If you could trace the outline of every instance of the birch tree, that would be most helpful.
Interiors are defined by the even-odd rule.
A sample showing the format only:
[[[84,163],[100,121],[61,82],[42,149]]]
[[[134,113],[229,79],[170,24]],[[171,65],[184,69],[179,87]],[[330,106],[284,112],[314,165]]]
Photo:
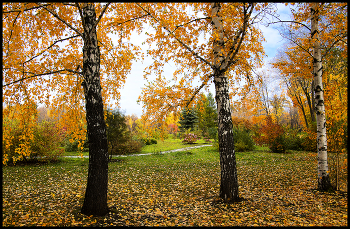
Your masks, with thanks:
[[[331,188],[328,166],[327,155],[327,145],[326,122],[325,113],[324,98],[322,78],[322,60],[320,43],[319,36],[319,29],[318,25],[319,19],[319,7],[320,7],[319,3],[312,3],[311,8],[311,37],[313,45],[313,64],[314,84],[315,102],[315,106],[317,126],[317,140],[318,162],[318,190],[327,190]]]
[[[89,142],[89,163],[87,183],[82,213],[88,215],[104,215],[108,213],[107,198],[108,174],[108,156],[104,108],[111,98],[116,98],[120,96],[118,90],[122,85],[131,67],[131,62],[138,50],[132,45],[123,43],[121,39],[128,39],[132,30],[139,26],[138,22],[134,19],[144,17],[134,10],[131,5],[125,4],[59,3],[5,3],[3,7],[3,102],[10,111],[12,104],[43,103],[50,107],[53,115],[63,112],[60,122],[61,126],[67,128],[79,138],[79,130],[86,124]],[[25,144],[15,151],[20,155],[30,155]],[[120,40],[116,44],[108,37],[108,33],[118,33]],[[22,119],[27,115],[22,112],[13,112],[15,118]],[[11,138],[4,132],[3,142]],[[29,139],[28,132],[22,134],[24,139]],[[85,132],[81,131],[80,137],[85,136]]]
[[[310,72],[313,77],[313,90],[315,104],[312,110],[315,110],[317,127],[317,138],[318,168],[318,177],[317,181],[318,189],[323,191],[331,189],[331,185],[329,175],[327,153],[327,136],[326,115],[323,80],[323,70],[322,63],[333,48],[337,47],[343,50],[347,50],[347,26],[346,21],[347,13],[347,3],[303,3],[297,5],[296,9],[292,11],[293,21],[283,21],[279,20],[273,23],[282,22],[286,22],[290,23],[289,30],[284,37],[290,41],[295,45],[312,60],[313,65]]]
[[[210,82],[214,82],[218,116],[218,132],[221,170],[220,197],[226,202],[234,202],[240,200],[238,189],[238,183],[232,126],[230,94],[230,88],[235,80],[246,74],[254,62],[259,66],[263,51],[261,44],[262,38],[261,33],[255,26],[256,21],[261,19],[261,13],[265,8],[267,4],[243,3],[196,3],[192,4],[160,4],[154,5],[138,4],[140,8],[152,17],[155,30],[155,34],[150,34],[149,42],[157,42],[157,48],[148,50],[154,59],[154,63],[146,70],[146,74],[154,73],[159,77],[145,87],[140,98],[144,107],[144,118],[153,120],[162,121],[170,111],[178,112],[179,108],[188,106],[197,99],[196,96],[201,89],[207,88]],[[172,60],[178,67],[173,76],[173,81],[167,81],[162,75],[162,65]],[[202,34],[211,38],[201,43],[198,37]],[[197,78],[201,82],[200,86],[194,87],[190,84]],[[191,8],[193,15],[188,13]]]

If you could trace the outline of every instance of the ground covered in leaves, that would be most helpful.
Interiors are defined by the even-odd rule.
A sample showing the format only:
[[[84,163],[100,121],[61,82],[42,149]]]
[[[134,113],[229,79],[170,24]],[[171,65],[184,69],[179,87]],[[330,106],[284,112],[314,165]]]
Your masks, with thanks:
[[[262,151],[237,153],[237,163],[240,194],[244,201],[232,204],[221,203],[218,197],[220,176],[219,155],[211,146],[182,152],[122,158],[109,164],[109,185],[108,202],[111,212],[106,217],[88,217],[79,212],[82,205],[86,183],[88,163],[87,159],[64,159],[56,164],[3,167],[3,226],[347,226],[348,215],[347,196],[346,190],[330,193],[321,193],[315,190],[317,175],[316,155],[304,152],[296,152],[285,154],[275,154]]]

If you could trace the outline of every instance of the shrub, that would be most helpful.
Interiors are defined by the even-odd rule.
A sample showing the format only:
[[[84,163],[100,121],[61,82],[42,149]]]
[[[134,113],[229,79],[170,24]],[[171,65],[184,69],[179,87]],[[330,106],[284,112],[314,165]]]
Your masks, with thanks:
[[[5,127],[7,132],[6,134],[6,138],[4,132],[3,135],[3,164],[6,165],[11,163],[14,164],[18,161],[26,160],[26,156],[29,154],[23,153],[21,151],[22,149],[27,152],[28,150],[30,154],[30,139],[28,139],[28,140],[24,138],[24,133],[26,133],[23,128],[19,128],[16,121],[14,121],[14,124],[3,123],[3,133],[4,131]]]
[[[189,144],[193,144],[198,140],[200,139],[197,135],[192,133],[189,133],[184,135],[184,140],[181,142]]]
[[[283,136],[284,135],[279,135],[269,141],[268,146],[270,150],[274,153],[285,153],[286,151],[286,147],[285,140]]]
[[[240,141],[239,141],[235,143],[235,151],[238,152],[242,152],[247,151],[247,146],[244,142]]]
[[[78,146],[79,146],[79,140],[72,140],[72,143],[71,140],[71,136],[67,136],[64,140],[64,145],[66,153],[67,152],[79,152],[80,150]],[[89,151],[89,147],[87,134],[86,133],[86,138],[84,142],[82,151],[84,152],[88,152]]]
[[[240,128],[236,126],[234,126],[233,129],[233,136],[235,144],[235,151],[238,152],[242,152],[252,150],[254,149],[254,145],[255,145],[254,141],[249,130],[245,128]]]
[[[301,151],[304,150],[303,141],[304,143],[304,135],[301,133],[299,133],[298,129],[294,129],[286,128],[285,131],[285,141],[286,149],[291,150]]]
[[[157,144],[157,140],[153,138],[145,138],[141,140],[143,141],[145,145],[148,145]]]
[[[32,152],[30,156],[30,159],[38,160],[43,161],[56,161],[60,155],[64,154],[64,150],[60,148],[61,143],[63,139],[64,134],[54,122],[50,122],[44,121],[37,125],[34,131],[34,137],[30,148]]]
[[[132,154],[140,152],[143,145],[141,142],[142,141],[132,139],[124,143],[123,147],[124,149],[124,153],[127,154]]]
[[[209,138],[213,139],[217,139],[218,137],[217,138],[218,134],[218,130],[217,129],[219,128],[215,127],[212,127],[208,129]]]
[[[65,140],[65,151],[68,152],[75,152],[79,151],[78,146],[78,141],[76,141],[70,142],[68,138],[66,139]]]
[[[304,139],[302,143],[303,148],[306,152],[307,151],[317,152],[317,133],[318,132],[307,129],[305,133]]]
[[[23,125],[18,125],[19,121],[13,120],[13,122],[9,122],[5,123],[7,130],[11,137],[10,139],[3,139],[3,155],[4,153],[3,163],[6,164],[9,162],[14,164],[18,161],[22,162],[37,161],[54,161],[58,160],[58,157],[64,153],[64,149],[60,148],[61,144],[63,140],[64,133],[58,127],[54,122],[41,122],[39,125],[35,122],[31,123],[30,127]],[[10,146],[6,147],[6,144]]]
[[[274,123],[270,115],[265,118],[265,124],[258,128],[256,134],[254,138],[259,145],[267,144],[270,150],[275,153],[285,153],[286,149],[286,143],[284,133],[285,132],[282,126],[277,123]]]

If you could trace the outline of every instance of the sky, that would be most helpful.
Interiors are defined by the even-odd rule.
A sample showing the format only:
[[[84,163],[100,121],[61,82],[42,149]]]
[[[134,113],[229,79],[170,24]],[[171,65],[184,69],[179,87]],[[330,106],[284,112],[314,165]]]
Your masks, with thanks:
[[[146,57],[143,63],[139,62],[133,62],[132,69],[127,78],[123,88],[120,90],[121,98],[119,104],[122,112],[127,115],[135,114],[139,117],[141,117],[142,111],[142,103],[138,104],[137,101],[142,89],[146,83],[143,77],[143,69],[152,63],[152,59]],[[260,28],[262,31],[266,41],[263,44],[267,57],[264,60],[266,64],[273,59],[278,49],[284,42],[277,29],[278,25],[277,24],[267,27],[261,25]],[[277,11],[281,19],[289,19],[289,7],[279,3],[277,5],[278,11]],[[130,39],[134,44],[139,45],[145,50],[149,45],[143,45],[142,47],[142,43],[146,38],[143,32],[141,35],[136,34],[135,38]],[[171,75],[175,69],[171,64],[166,64],[164,70],[165,75]],[[211,92],[214,94],[214,88],[212,84]]]

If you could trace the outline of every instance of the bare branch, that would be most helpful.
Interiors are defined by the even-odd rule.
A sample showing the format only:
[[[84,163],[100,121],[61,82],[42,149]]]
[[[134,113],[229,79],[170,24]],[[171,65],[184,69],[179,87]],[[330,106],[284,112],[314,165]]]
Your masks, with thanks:
[[[293,23],[301,25],[308,29],[310,31],[312,30],[306,25],[300,22],[294,21],[285,20],[281,20],[276,16],[271,14],[271,16],[272,16],[278,20],[279,21],[271,22],[267,23],[267,28],[270,24],[283,23]]]
[[[309,27],[302,23],[295,21],[283,21],[279,19],[279,21],[274,22],[270,22],[269,21],[268,26],[271,24],[282,23],[293,23],[301,25],[305,27],[309,30],[311,31],[311,29]]]
[[[129,19],[123,22],[117,23],[115,24],[120,25],[134,20],[140,19],[147,16],[151,16],[150,15],[148,12],[147,14],[143,15],[140,16],[135,18]],[[112,25],[116,22],[111,22],[113,23],[109,23],[108,26]]]

